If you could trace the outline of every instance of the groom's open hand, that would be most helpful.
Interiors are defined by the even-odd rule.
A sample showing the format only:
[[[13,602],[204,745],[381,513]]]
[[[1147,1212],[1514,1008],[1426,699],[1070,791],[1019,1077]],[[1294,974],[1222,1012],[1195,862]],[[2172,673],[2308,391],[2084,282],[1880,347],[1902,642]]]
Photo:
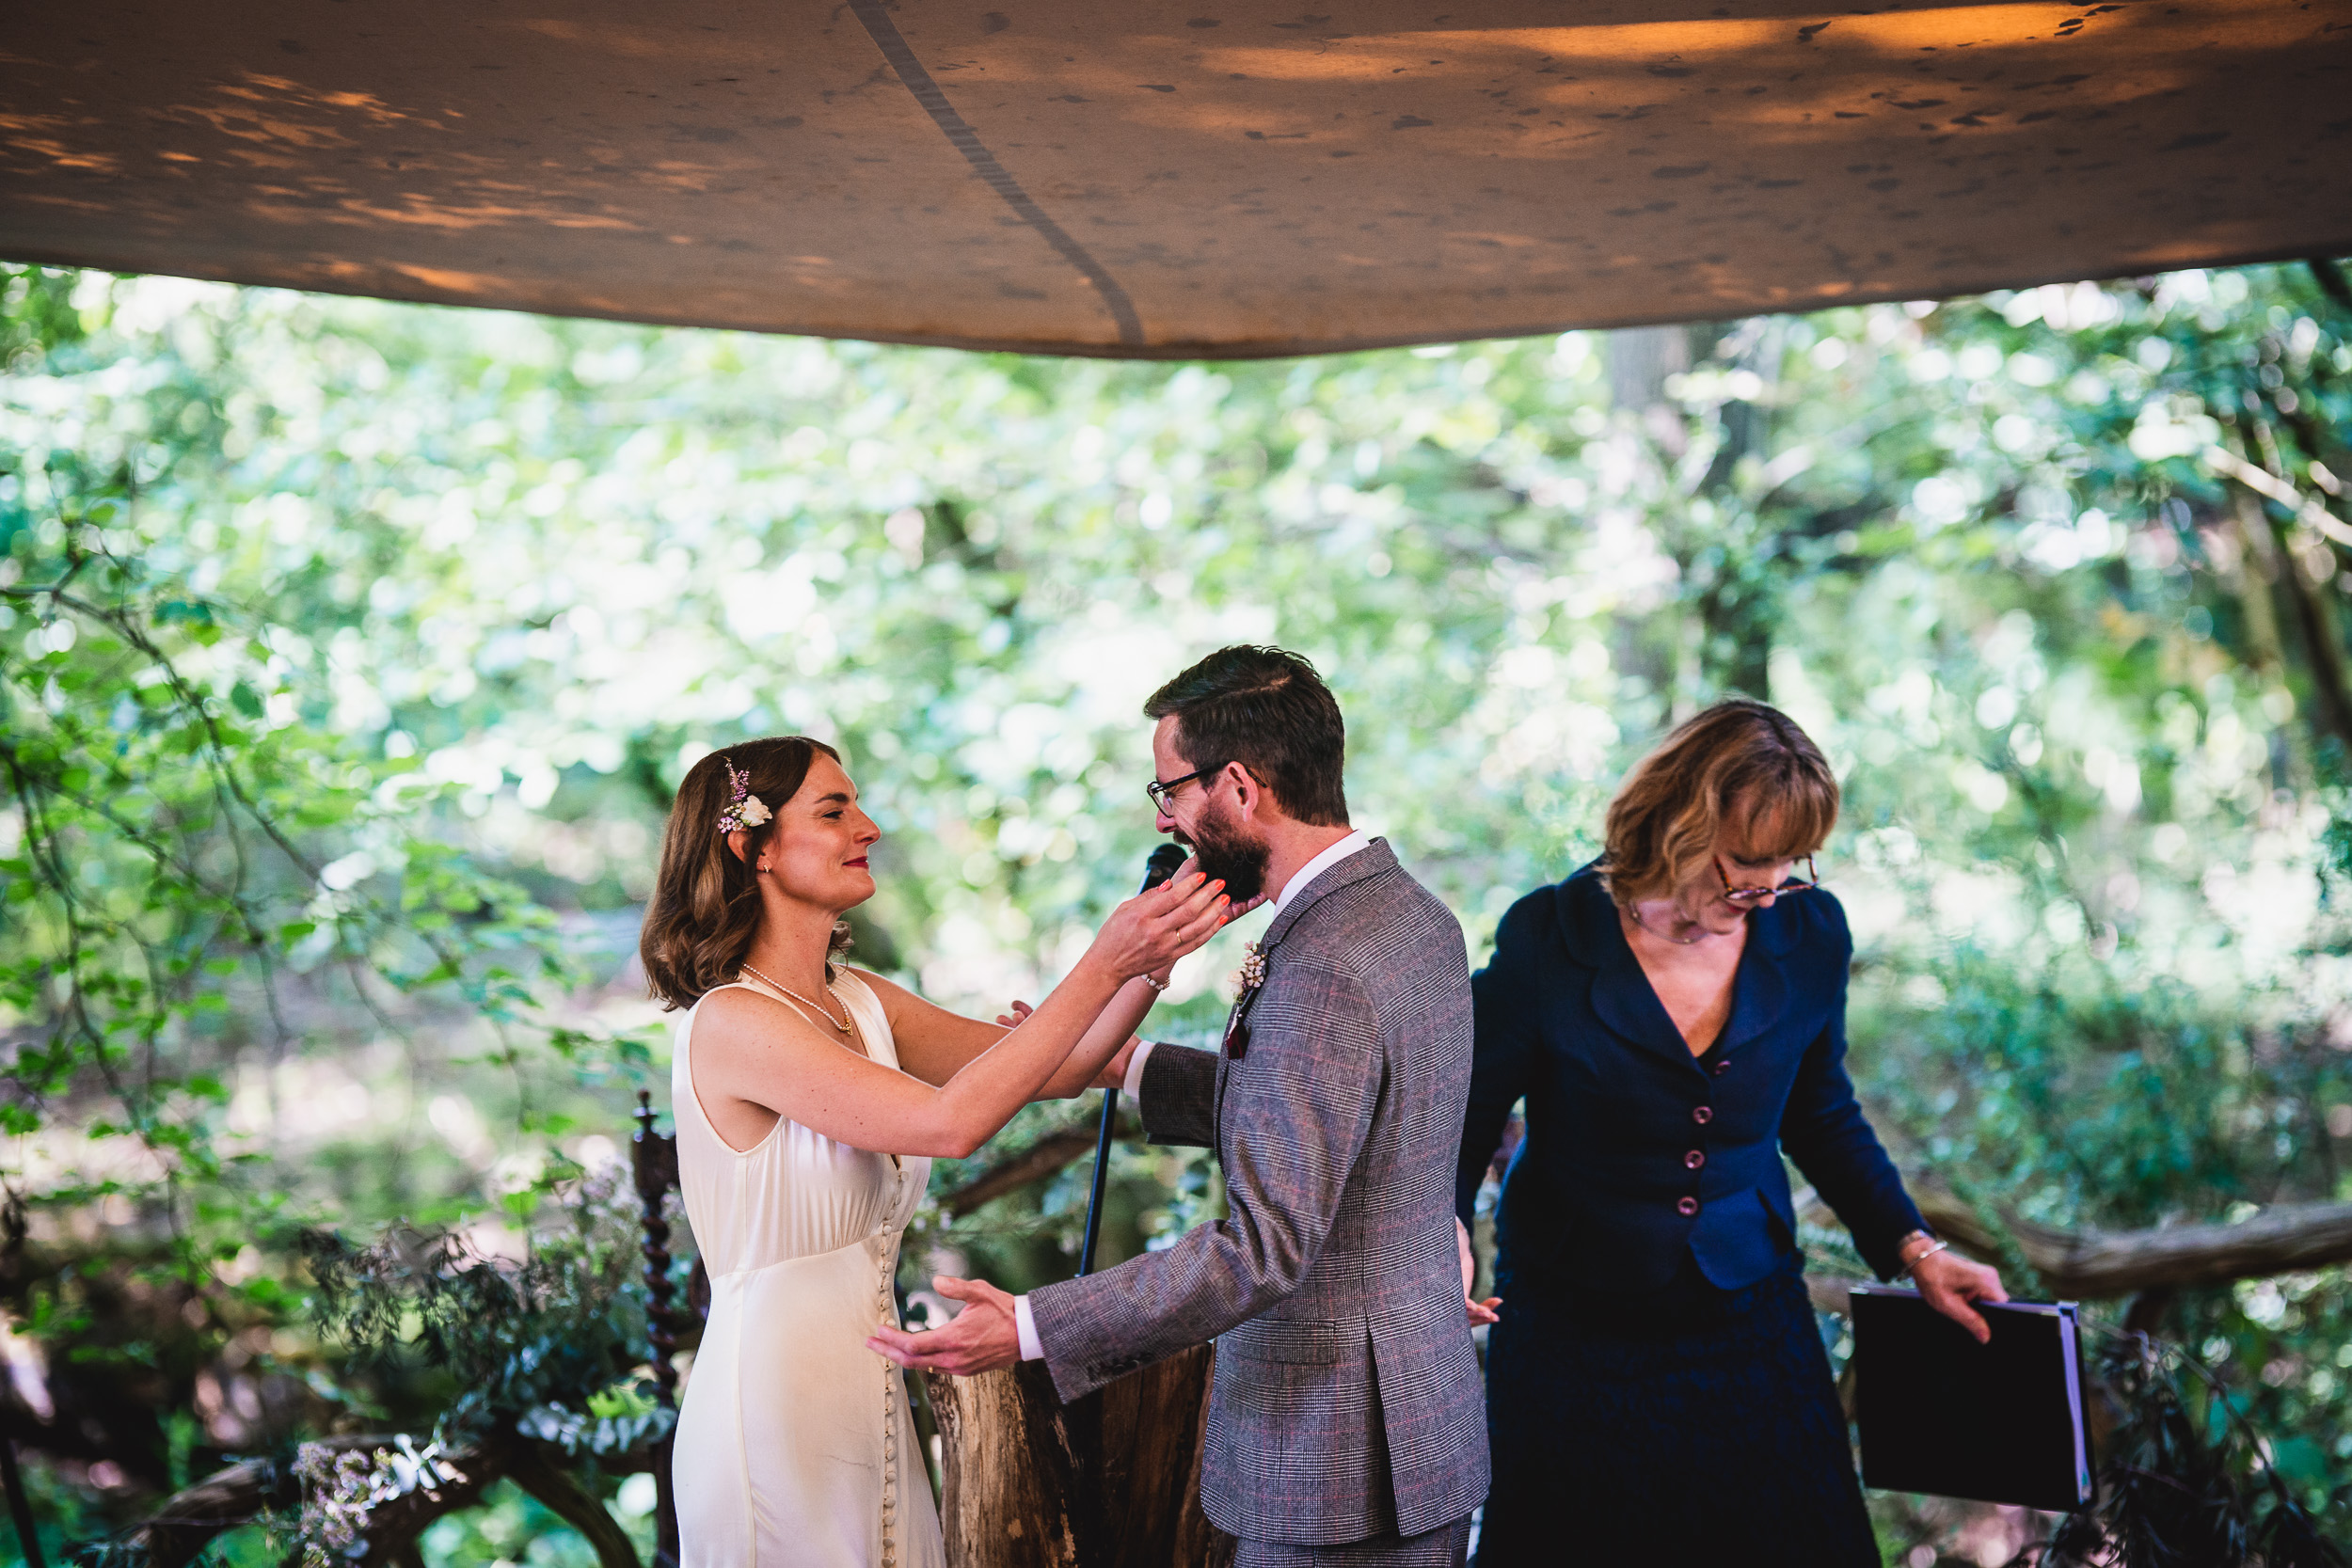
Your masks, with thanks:
[[[938,1370],[963,1377],[1016,1363],[1021,1355],[1013,1296],[984,1281],[935,1275],[932,1287],[940,1295],[965,1303],[962,1311],[946,1326],[915,1334],[883,1327],[866,1340],[867,1347],[906,1368]]]

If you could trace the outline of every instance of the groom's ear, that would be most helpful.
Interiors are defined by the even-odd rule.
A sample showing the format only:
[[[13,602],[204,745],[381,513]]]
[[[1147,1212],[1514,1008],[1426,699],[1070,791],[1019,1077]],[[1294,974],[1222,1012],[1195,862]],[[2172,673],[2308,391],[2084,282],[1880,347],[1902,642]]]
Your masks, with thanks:
[[[1271,814],[1279,813],[1279,807],[1262,782],[1241,762],[1228,763],[1225,770],[1227,777],[1233,783],[1240,806],[1245,816],[1262,822]]]

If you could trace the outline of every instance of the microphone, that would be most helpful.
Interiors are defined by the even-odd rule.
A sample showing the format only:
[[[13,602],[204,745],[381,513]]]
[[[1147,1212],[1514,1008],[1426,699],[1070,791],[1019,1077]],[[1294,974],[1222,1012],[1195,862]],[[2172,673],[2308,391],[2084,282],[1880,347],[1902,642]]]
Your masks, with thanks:
[[[1147,893],[1169,880],[1189,856],[1189,850],[1175,842],[1166,842],[1154,848],[1149,856],[1138,893]]]
[[[1107,1173],[1107,1165],[1120,1091],[1115,1088],[1105,1090],[1097,1140],[1089,1202],[1076,1275],[1082,1277],[1091,1272]],[[1190,856],[1186,848],[1173,842],[1162,843],[1149,855],[1138,893],[1148,893],[1168,881]]]

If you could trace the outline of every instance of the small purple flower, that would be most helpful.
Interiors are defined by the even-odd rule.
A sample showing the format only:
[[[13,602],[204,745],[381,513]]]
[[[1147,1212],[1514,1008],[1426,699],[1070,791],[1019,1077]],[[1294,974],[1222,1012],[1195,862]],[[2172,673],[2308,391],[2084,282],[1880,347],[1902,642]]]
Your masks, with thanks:
[[[717,832],[723,835],[740,830],[746,830],[765,824],[772,818],[772,813],[766,803],[750,792],[748,775],[736,769],[729,758],[722,757],[727,770],[731,788],[730,802],[717,817]]]

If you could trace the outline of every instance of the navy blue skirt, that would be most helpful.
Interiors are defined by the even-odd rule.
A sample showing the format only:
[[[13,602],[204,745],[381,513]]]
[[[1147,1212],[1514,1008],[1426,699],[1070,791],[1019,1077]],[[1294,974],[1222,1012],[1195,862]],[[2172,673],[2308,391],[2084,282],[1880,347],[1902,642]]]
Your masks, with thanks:
[[[1666,1568],[1746,1561],[1804,1563],[1809,1568],[1878,1568],[1881,1563],[1819,1329],[1794,1257],[1786,1270],[1744,1291],[1724,1291],[1706,1281],[1686,1256],[1682,1271],[1663,1291],[1633,1301],[1597,1300],[1512,1280],[1487,1351],[1488,1419],[1494,1479],[1480,1534],[1479,1568],[1516,1568],[1521,1564]]]

